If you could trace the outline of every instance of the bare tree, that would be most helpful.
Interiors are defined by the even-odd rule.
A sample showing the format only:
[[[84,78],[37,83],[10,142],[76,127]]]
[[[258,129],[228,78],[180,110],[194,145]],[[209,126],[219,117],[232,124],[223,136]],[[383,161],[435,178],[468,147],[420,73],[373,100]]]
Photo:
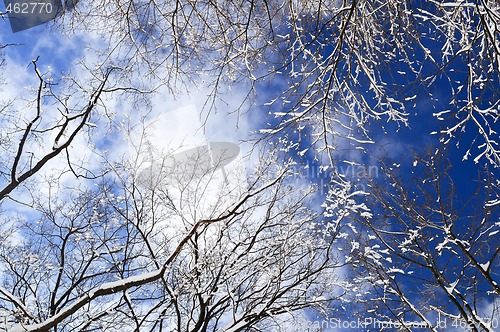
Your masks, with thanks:
[[[275,164],[276,157],[260,166],[254,175],[240,183],[221,178],[217,167],[204,170],[203,174],[195,167],[176,169],[168,161],[168,156],[154,156],[163,165],[154,181],[145,182],[140,158],[109,165],[113,171],[94,188],[65,187],[57,178],[45,184],[50,195],[46,197],[33,193],[35,205],[29,213],[19,214],[15,223],[8,223],[4,231],[0,260],[4,276],[0,298],[5,329],[11,331],[142,330],[209,331],[276,330],[289,328],[306,307],[329,313],[332,304],[345,290],[334,274],[339,265],[332,247],[336,240],[334,233],[324,232],[321,225],[322,215],[308,207],[313,188],[292,186],[288,167]],[[244,169],[238,168],[224,175],[230,178],[239,178]],[[203,165],[204,155],[194,154],[193,165]]]
[[[51,82],[50,76],[44,74],[39,71],[36,59],[32,63],[37,80],[37,86],[33,90],[33,98],[24,101],[20,100],[9,101],[2,107],[0,115],[2,119],[2,160],[0,171],[1,181],[0,188],[0,200],[4,200],[20,185],[38,172],[51,160],[65,152],[69,167],[73,170],[69,156],[69,147],[83,129],[92,125],[90,121],[92,115],[94,114],[112,70],[107,70],[98,81],[98,85],[88,95],[88,103],[84,106],[68,106],[68,98],[64,99],[51,90],[55,83]],[[31,116],[25,116],[17,107],[18,102],[31,111]],[[46,112],[47,107],[50,111]]]
[[[274,156],[277,167],[291,156],[294,161],[310,156],[322,167],[335,168],[343,156],[339,148],[361,149],[374,142],[371,128],[386,130],[381,119],[407,126],[429,108],[436,109],[434,117],[442,123],[439,139],[446,145],[452,142],[469,145],[463,157],[487,161],[491,167],[500,165],[497,128],[500,49],[498,35],[499,3],[490,1],[335,1],[130,1],[107,1],[73,2],[72,11],[57,19],[69,36],[78,29],[90,31],[94,58],[82,59],[82,68],[93,75],[92,88],[87,88],[74,77],[72,92],[83,89],[84,106],[58,91],[45,74],[39,72],[36,60],[32,65],[38,80],[33,97],[24,104],[32,118],[20,114],[24,109],[10,103],[2,105],[0,140],[2,150],[0,200],[31,206],[34,216],[20,214],[16,222],[6,222],[2,258],[6,278],[1,290],[6,328],[21,330],[154,329],[200,330],[269,328],[288,313],[311,305],[328,312],[331,291],[332,245],[340,230],[355,254],[346,261],[368,273],[385,309],[380,316],[404,320],[408,311],[429,325],[427,310],[437,308],[445,317],[461,317],[471,329],[493,328],[478,315],[480,300],[496,290],[496,250],[492,244],[497,235],[493,215],[497,203],[485,193],[474,216],[485,222],[453,229],[462,219],[453,202],[454,195],[443,192],[452,184],[435,187],[448,173],[426,156],[418,164],[431,163],[431,179],[412,202],[412,191],[387,168],[393,187],[377,184],[363,191],[353,190],[354,184],[334,171],[325,219],[313,208],[315,202],[308,186],[297,193],[284,171],[276,177],[264,166],[247,192],[235,192],[229,197],[206,198],[212,172],[201,177],[182,175],[185,184],[167,190],[162,180],[145,189],[134,165],[110,165],[110,177],[100,178],[75,161],[69,148],[86,129],[92,133],[94,109],[107,107],[102,94],[120,92],[143,94],[166,85],[175,96],[192,83],[212,87],[206,111],[211,112],[221,91],[239,84],[248,88],[248,99],[265,102],[271,115],[256,142],[269,142],[286,153]],[[63,184],[39,182],[52,191],[47,200],[33,190],[33,176],[62,154],[66,154],[68,168],[78,177],[94,177],[99,186],[92,190],[75,188],[69,201]],[[439,291],[447,300],[419,304],[408,294],[407,285],[416,279],[430,289]],[[487,168],[485,184],[494,196],[497,186],[493,168]],[[473,129],[478,136],[471,142],[461,142],[461,131]],[[28,203],[13,196],[21,187],[32,196]],[[356,229],[363,225],[370,232],[356,241]],[[378,216],[382,208],[394,216],[389,219]],[[44,110],[46,105],[54,106],[49,116]],[[363,201],[370,194],[374,201]]]
[[[267,102],[277,118],[264,132],[270,134],[302,132],[303,138],[311,134],[306,128],[312,128],[313,137],[306,140],[306,144],[313,143],[329,152],[334,152],[339,137],[343,137],[357,145],[370,140],[370,126],[380,120],[396,121],[399,125],[408,125],[413,118],[407,109],[426,108],[430,102],[436,110],[436,120],[448,120],[441,132],[453,141],[463,127],[472,128],[480,135],[473,146],[480,147],[473,158],[485,157],[493,164],[498,164],[497,135],[491,126],[497,117],[500,48],[498,34],[499,7],[496,1],[473,0],[464,2],[391,0],[387,1],[344,0],[314,1],[211,1],[185,0],[166,2],[105,0],[88,3],[79,2],[71,14],[63,17],[67,31],[88,29],[109,40],[108,49],[100,50],[106,60],[130,72],[156,78],[155,84],[165,84],[177,92],[183,83],[192,82],[213,88],[212,98],[216,99],[220,91],[235,85],[248,87],[250,98],[255,92],[259,101]],[[439,96],[433,94],[439,86]]]
[[[494,331],[498,328],[500,290],[498,286],[499,256],[498,200],[500,196],[498,178],[488,164],[478,168],[477,178],[454,180],[453,171],[458,165],[452,165],[447,157],[447,148],[438,148],[414,159],[413,165],[401,166],[405,161],[394,162],[386,160],[382,179],[372,181],[369,203],[373,212],[363,218],[356,214],[351,214],[358,222],[359,239],[347,243],[359,283],[370,289],[362,298],[369,306],[378,308],[369,315],[380,322],[398,322],[402,329],[412,330],[412,322],[422,322],[421,327],[436,331],[445,327],[476,331]],[[478,186],[474,192],[467,188],[474,185]]]

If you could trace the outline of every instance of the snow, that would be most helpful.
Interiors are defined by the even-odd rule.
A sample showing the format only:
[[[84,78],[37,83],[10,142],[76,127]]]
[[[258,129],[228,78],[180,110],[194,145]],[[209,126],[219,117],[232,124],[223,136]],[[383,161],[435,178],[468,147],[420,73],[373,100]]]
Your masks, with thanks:
[[[480,267],[485,271],[487,271],[490,265],[490,262],[489,261],[483,264],[479,264]]]
[[[105,283],[89,291],[87,294],[80,297],[71,304],[65,307],[65,309],[41,323],[29,325],[18,324],[9,331],[14,332],[18,332],[35,330],[40,329],[47,329],[47,326],[54,324],[67,317],[90,301],[95,297],[100,295],[99,292],[104,291],[111,294],[115,288],[123,287],[132,287],[138,284],[147,282],[155,279],[163,274],[163,270],[158,270],[142,274],[128,278],[119,280],[118,281]]]
[[[393,267],[394,268],[390,268],[387,272],[391,274],[397,274],[395,273],[404,274],[406,273],[401,269]]]
[[[63,145],[65,143],[60,143],[59,141],[55,141],[53,145],[53,150],[55,150],[60,149]]]
[[[456,280],[456,281],[449,285],[451,286],[447,287],[445,285],[445,288],[448,293],[448,294],[452,294],[455,290],[455,288],[457,285],[459,281],[459,279]]]

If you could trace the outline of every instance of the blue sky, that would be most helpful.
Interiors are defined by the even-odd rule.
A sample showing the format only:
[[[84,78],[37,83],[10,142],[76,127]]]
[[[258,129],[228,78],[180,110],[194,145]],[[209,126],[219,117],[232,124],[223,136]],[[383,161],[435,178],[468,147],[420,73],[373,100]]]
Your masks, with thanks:
[[[414,165],[416,160],[414,153],[423,154],[427,149],[434,151],[441,146],[441,141],[449,141],[446,147],[446,157],[453,167],[448,174],[456,187],[455,205],[461,210],[457,233],[464,233],[468,227],[474,227],[477,221],[468,217],[481,210],[481,197],[470,198],[481,185],[478,178],[480,169],[489,164],[489,172],[495,180],[500,175],[497,169],[483,157],[475,160],[483,151],[479,146],[484,142],[481,132],[471,120],[451,137],[440,132],[453,126],[468,114],[461,109],[467,102],[467,90],[459,88],[468,82],[467,53],[448,58],[449,62],[443,68],[435,64],[432,59],[441,59],[444,40],[435,39],[425,39],[421,42],[430,52],[428,57],[416,40],[409,52],[414,65],[421,66],[420,77],[411,73],[407,64],[398,61],[404,59],[396,56],[386,67],[384,79],[393,84],[388,86],[388,91],[402,100],[408,115],[408,127],[402,123],[388,122],[383,118],[370,124],[370,138],[376,143],[365,144],[363,153],[354,152],[350,149],[342,151],[345,146],[340,143],[341,151],[335,156],[341,160],[355,160],[362,168],[378,163],[379,159],[383,158],[400,166],[403,183],[411,184],[416,174],[422,174],[422,163]],[[483,88],[476,86],[470,91],[473,97],[481,97],[476,104],[479,110],[497,106],[500,84],[498,73],[490,75]],[[288,71],[291,68],[284,68],[282,76],[274,81],[275,90],[271,88],[261,98],[263,103],[277,98],[279,94],[271,95],[282,87],[283,81],[291,81]],[[324,161],[316,160],[317,155],[313,148],[301,158],[297,158],[298,163],[317,165]],[[312,131],[306,127],[301,133],[291,130],[287,131],[289,141],[297,142]],[[287,105],[279,100],[270,110],[282,113],[283,109],[294,105],[295,101],[292,97]],[[500,124],[491,119],[492,138],[498,140]],[[489,237],[487,246],[491,244],[490,254],[499,245],[498,233],[496,237]],[[301,151],[309,146],[309,141],[305,138],[295,151]],[[482,292],[484,306],[495,299],[494,295],[487,296]],[[423,84],[418,83],[419,78],[429,76],[436,78]],[[270,129],[278,123],[281,116],[276,119],[269,116]],[[471,53],[478,52],[482,45],[474,44]],[[448,252],[442,259],[453,259],[453,253]],[[423,30],[428,29],[430,38],[433,28],[424,24]],[[338,162],[338,169],[348,169],[342,163]],[[322,52],[331,52],[332,48],[326,47]],[[488,309],[483,309],[482,314],[489,315]],[[470,148],[470,156],[464,157]],[[294,66],[299,67],[300,59]],[[459,328],[448,327],[454,330],[461,330]],[[450,305],[449,310],[457,310]],[[494,212],[496,218],[499,212]],[[447,302],[446,298],[440,300]],[[485,285],[480,283],[480,288]]]
[[[409,74],[407,66],[401,62],[394,66],[388,66],[384,77],[395,84],[388,89],[402,99],[407,99],[404,104],[409,120],[409,127],[401,123],[389,122],[384,118],[372,122],[370,137],[375,143],[364,144],[364,151],[349,149],[353,146],[341,139],[337,141],[341,148],[336,157],[342,160],[356,161],[360,166],[369,167],[377,164],[378,158],[387,157],[402,165],[401,175],[409,181],[413,176],[414,162],[413,151],[422,152],[429,146],[438,147],[441,136],[446,140],[439,132],[454,123],[463,116],[457,112],[466,96],[465,89],[453,96],[458,102],[458,106],[450,105],[452,93],[462,84],[468,80],[463,57],[458,57],[449,63],[445,71],[441,72],[421,53],[415,52],[415,59],[423,63],[422,74],[434,73],[437,78],[429,88],[413,82],[419,78]],[[59,33],[56,28],[50,29],[51,23],[13,34],[6,21],[0,25],[0,42],[5,43],[22,44],[5,49],[7,57],[6,77],[16,82],[13,86],[6,86],[6,95],[16,95],[29,84],[37,84],[33,76],[28,76],[32,69],[28,67],[30,61],[39,56],[39,67],[45,72],[51,69],[56,77],[60,78],[70,72],[79,74],[83,73],[73,65],[82,56],[91,56],[85,48],[85,38],[77,36],[71,39]],[[256,85],[257,89],[256,110],[251,111],[245,121],[241,122],[238,130],[227,124],[224,114],[210,116],[206,134],[213,139],[222,139],[237,140],[247,137],[249,131],[265,128],[266,121],[272,127],[279,123],[272,113],[286,109],[286,104],[279,103],[265,108],[264,104],[278,97],[288,74],[284,72],[283,76],[277,76],[273,84]],[[470,121],[460,135],[460,145],[457,138],[452,138],[449,144],[447,157],[454,166],[450,175],[457,184],[460,194],[458,200],[473,194],[476,187],[475,179],[479,168],[484,166],[486,162],[484,157],[475,164],[474,159],[481,151],[476,147],[482,143],[476,127]],[[193,101],[200,109],[209,90],[202,88],[200,92],[190,96],[183,96],[175,101],[170,100],[168,94],[153,97],[160,112],[177,108]],[[497,75],[491,77],[483,92],[475,88],[474,93],[483,96],[484,102],[477,106],[481,108],[488,107],[497,102],[494,89],[500,87],[500,83]],[[300,134],[296,131],[290,131],[288,139],[301,142],[297,148],[299,152],[309,146],[311,135],[315,130],[307,126]],[[307,164],[314,168],[324,164],[325,160],[317,157],[317,153],[313,147],[300,158],[295,156],[300,168]],[[430,41],[426,45],[434,56],[439,56],[442,51],[441,41]],[[231,99],[227,108],[234,108],[245,95],[241,92],[227,93]],[[463,215],[472,214],[476,206],[472,203],[464,208]],[[346,172],[350,164],[340,161],[338,169],[342,172]],[[17,77],[19,70],[25,70],[27,81],[22,81]],[[323,175],[309,174],[312,181],[325,179]],[[473,146],[469,159],[462,159],[471,145]],[[110,101],[111,106],[128,107],[122,103]],[[450,109],[453,111],[442,115],[443,120],[439,120],[437,114]],[[491,167],[490,171],[498,179],[498,170]],[[493,129],[500,133],[500,125],[496,122]],[[498,244],[498,236],[492,239],[493,247]],[[325,48],[323,52],[331,52],[332,48]],[[230,123],[236,125],[235,115]],[[396,83],[400,83],[404,87],[399,87]],[[122,110],[128,112],[131,108]]]

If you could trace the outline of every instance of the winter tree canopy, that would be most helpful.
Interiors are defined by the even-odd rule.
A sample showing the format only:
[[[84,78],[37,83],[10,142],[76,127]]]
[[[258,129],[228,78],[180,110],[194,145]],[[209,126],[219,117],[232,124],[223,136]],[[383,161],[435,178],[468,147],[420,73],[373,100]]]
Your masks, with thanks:
[[[178,0],[174,1],[5,1],[0,13],[0,331],[399,331],[495,331],[500,329],[500,145],[500,2],[484,0],[388,1],[345,0],[227,1]]]

